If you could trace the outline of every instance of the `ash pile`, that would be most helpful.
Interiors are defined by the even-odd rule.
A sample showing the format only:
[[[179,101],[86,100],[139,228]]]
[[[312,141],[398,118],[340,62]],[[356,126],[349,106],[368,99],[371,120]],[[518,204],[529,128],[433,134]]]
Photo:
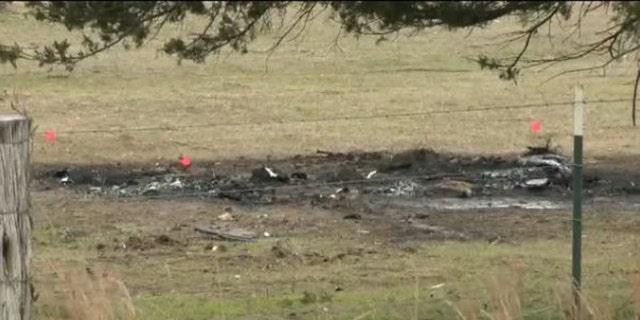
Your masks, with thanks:
[[[568,190],[571,179],[571,165],[567,158],[552,153],[529,155],[513,160],[508,160],[498,157],[470,157],[448,156],[429,150],[420,149],[393,155],[385,159],[381,157],[353,157],[354,160],[338,161],[328,156],[319,162],[315,158],[287,170],[280,170],[271,165],[262,165],[243,173],[231,175],[217,175],[212,171],[198,175],[188,172],[157,168],[127,172],[102,170],[68,169],[55,172],[54,176],[58,184],[91,194],[124,198],[136,197],[165,199],[176,198],[218,198],[247,203],[263,204],[310,200],[337,201],[365,196],[419,198],[434,198],[488,196],[504,194],[517,189],[529,192],[540,190]]]
[[[95,195],[126,198],[168,199],[179,198],[224,198],[241,202],[264,203],[274,202],[275,189],[284,185],[295,185],[307,178],[299,173],[288,176],[276,170],[266,166],[253,170],[251,177],[238,176],[234,177],[213,175],[209,177],[197,177],[182,173],[171,172],[170,170],[156,170],[155,174],[135,175],[130,173],[127,175],[117,172],[75,169],[67,169],[56,172],[55,176],[59,184]]]

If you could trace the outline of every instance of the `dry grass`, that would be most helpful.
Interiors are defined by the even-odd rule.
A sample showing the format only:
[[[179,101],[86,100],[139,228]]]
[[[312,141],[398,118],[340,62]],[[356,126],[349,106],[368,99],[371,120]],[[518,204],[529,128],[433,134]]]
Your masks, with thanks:
[[[495,310],[493,318],[497,320],[508,320],[523,319],[523,308],[520,295],[523,293],[522,284],[522,271],[518,269],[518,273],[507,274],[507,277],[504,273],[499,277],[494,279],[494,283],[493,296],[491,300],[492,309]]]
[[[468,306],[462,311],[453,304],[449,303],[451,307],[457,310],[459,319],[468,320],[484,319],[501,320],[548,319],[574,320],[579,319],[604,320],[622,319],[637,319],[640,314],[637,309],[630,318],[628,314],[622,317],[614,312],[620,310],[611,310],[612,301],[596,291],[594,298],[584,294],[579,294],[580,299],[581,317],[577,317],[574,292],[567,286],[557,286],[550,291],[548,304],[533,310],[525,308],[522,300],[528,295],[523,283],[527,268],[520,263],[515,263],[509,268],[502,269],[500,275],[493,278],[490,303],[483,306],[479,305]],[[627,285],[634,291],[632,302],[637,305],[639,300],[637,294],[638,286],[636,270]]]
[[[630,282],[632,286],[633,294],[634,305],[636,314],[640,315],[640,272],[634,274],[630,276]]]
[[[571,108],[567,107],[465,113],[461,114],[302,123],[295,121],[331,117],[350,117],[457,109],[473,106],[495,106],[572,101],[574,84],[584,84],[587,100],[632,97],[633,61],[614,63],[604,77],[594,73],[568,75],[544,84],[544,80],[565,69],[596,64],[598,59],[590,58],[547,70],[528,70],[518,85],[499,80],[495,73],[483,71],[463,57],[496,52],[508,55],[518,49],[516,44],[504,47],[496,44],[496,36],[516,28],[516,24],[505,21],[475,32],[468,38],[466,31],[451,33],[436,29],[411,38],[402,37],[376,46],[375,39],[365,37],[358,41],[346,35],[339,38],[340,49],[331,46],[338,30],[323,15],[310,28],[303,39],[287,42],[266,62],[267,55],[259,52],[271,45],[273,35],[261,35],[248,55],[223,53],[202,65],[185,64],[178,67],[172,58],[157,54],[156,50],[163,40],[175,34],[188,32],[198,21],[188,21],[183,29],[171,25],[157,40],[140,50],[115,49],[105,55],[85,61],[70,76],[55,68],[51,73],[23,62],[17,71],[1,65],[0,89],[22,88],[28,105],[42,130],[52,128],[60,131],[59,144],[51,146],[38,139],[36,158],[39,163],[73,162],[78,163],[174,160],[182,153],[191,155],[197,160],[248,157],[286,156],[324,149],[337,151],[353,149],[365,150],[402,149],[420,146],[474,153],[501,153],[518,152],[538,139],[530,133],[529,125],[532,120],[543,120],[542,134],[551,136],[567,151],[571,142]],[[587,160],[609,156],[613,149],[620,156],[639,154],[640,142],[631,132],[628,104],[589,105],[587,116],[586,144]],[[36,43],[69,36],[62,27],[44,25],[12,15],[0,17],[0,29],[7,42]],[[260,123],[283,120],[285,124],[200,128],[169,131],[64,134],[66,130],[102,129],[202,124]],[[563,31],[553,35],[553,47],[546,35],[535,37],[531,56],[567,51],[571,43],[562,41]],[[604,13],[584,22],[581,41],[590,41],[591,33],[604,22]]]
[[[381,213],[381,218],[354,222],[328,211],[298,207],[269,207],[257,208],[234,206],[235,226],[272,234],[272,239],[262,239],[255,243],[236,243],[209,241],[198,237],[189,227],[175,228],[180,225],[211,221],[230,204],[203,202],[110,202],[57,191],[35,193],[34,212],[39,212],[34,237],[36,288],[42,296],[37,305],[44,319],[67,319],[55,308],[64,308],[71,289],[97,293],[95,303],[99,305],[126,306],[116,286],[102,290],[98,284],[92,284],[83,267],[90,267],[99,276],[101,265],[118,276],[130,291],[138,319],[160,320],[179,319],[281,319],[295,313],[298,319],[356,319],[446,319],[467,318],[488,319],[486,313],[494,319],[569,319],[571,304],[568,274],[570,270],[570,231],[564,222],[571,213],[563,211],[538,213],[517,212],[467,214],[462,218],[479,232],[503,232],[509,243],[493,245],[485,241],[453,242],[429,241],[401,242],[412,234],[398,234],[392,213]],[[628,319],[633,309],[632,290],[628,277],[637,271],[637,258],[630,254],[638,244],[638,216],[631,213],[608,212],[600,208],[601,215],[590,216],[585,226],[584,263],[585,294],[593,314],[611,314],[611,319]],[[431,213],[430,224],[459,229],[459,221],[449,213]],[[51,275],[57,266],[50,261],[58,262],[62,267],[71,266],[67,274],[77,276],[77,284]],[[158,244],[156,239],[163,234],[180,243],[172,245]],[[139,250],[131,245],[131,237],[139,238]],[[71,228],[76,237],[64,237],[66,228]],[[109,304],[100,300],[107,296],[113,299]],[[129,243],[129,250],[123,250],[120,243]],[[358,233],[360,229],[369,230],[369,234]],[[214,245],[225,249],[211,250]]]
[[[571,108],[547,108],[368,120],[295,123],[300,120],[459,109],[468,106],[498,106],[573,100],[573,85],[584,84],[587,99],[632,97],[633,61],[615,63],[604,78],[595,73],[566,76],[541,85],[544,80],[563,69],[529,70],[518,86],[498,80],[496,74],[482,71],[462,57],[501,51],[507,55],[518,48],[494,46],[496,36],[516,27],[507,20],[471,35],[433,30],[409,39],[403,37],[375,46],[375,39],[340,38],[341,51],[330,46],[338,29],[320,19],[302,40],[287,42],[268,60],[269,71],[265,71],[266,54],[256,53],[272,44],[270,35],[261,36],[249,54],[212,57],[207,64],[177,66],[171,58],[156,55],[155,47],[174,33],[187,32],[196,22],[169,29],[148,47],[135,51],[114,50],[80,65],[72,75],[21,64],[17,71],[0,65],[0,90],[22,89],[22,100],[42,131],[51,128],[60,131],[58,144],[51,146],[37,139],[34,159],[39,163],[95,163],[177,161],[178,154],[190,154],[195,160],[294,155],[325,149],[331,151],[401,149],[420,146],[474,153],[522,152],[524,146],[543,139],[530,134],[529,121],[543,120],[542,131],[567,151],[571,140]],[[135,304],[137,319],[399,319],[453,319],[462,315],[468,319],[563,319],[570,316],[570,292],[556,289],[566,283],[570,262],[566,211],[528,214],[509,219],[478,213],[479,218],[464,216],[464,224],[524,231],[527,236],[514,234],[516,244],[492,245],[482,242],[428,242],[402,247],[392,240],[402,236],[388,230],[395,219],[353,225],[333,213],[302,208],[236,208],[248,226],[269,230],[275,237],[288,239],[291,253],[284,258],[273,257],[274,239],[254,244],[228,244],[225,252],[211,250],[212,243],[195,237],[189,230],[175,230],[176,225],[210,220],[223,210],[223,204],[166,202],[128,203],[88,199],[61,191],[33,193],[37,213],[34,243],[36,273],[40,290],[39,315],[45,319],[134,319],[131,303]],[[586,296],[600,302],[589,302],[594,319],[630,319],[631,288],[626,280],[637,267],[637,259],[628,253],[638,251],[638,218],[605,209],[586,226],[585,259]],[[621,166],[638,166],[640,142],[630,124],[627,104],[589,105],[587,115],[586,158],[593,163],[610,161],[611,155],[626,157]],[[21,19],[20,15],[0,15],[0,30],[6,42],[35,43],[68,37],[64,29]],[[293,123],[152,131],[71,134],[63,131],[212,123],[259,122],[280,121]],[[162,234],[180,240],[182,245],[127,251],[113,248],[133,236],[151,243]],[[555,47],[542,35],[534,39],[533,56],[568,50],[560,34],[554,34]],[[583,41],[602,21],[603,15],[584,22]],[[67,227],[87,233],[67,240],[59,235]],[[640,279],[633,275],[631,281],[638,313]],[[580,67],[598,62],[591,58],[565,66]],[[442,215],[436,223],[461,224]],[[506,278],[504,265],[519,266]],[[271,218],[264,221],[253,218],[267,212]],[[365,236],[356,231],[363,227],[373,232]],[[83,266],[92,267],[94,276],[88,275]],[[105,245],[107,250],[96,251],[96,245]],[[493,284],[487,274],[498,274]],[[552,222],[539,223],[540,215]],[[430,287],[445,282],[440,289]]]
[[[136,313],[129,292],[117,274],[112,271],[107,271],[99,267],[82,267],[78,264],[54,262],[41,264],[47,271],[53,274],[53,282],[51,287],[43,291],[45,300],[57,301],[57,307],[63,307],[58,312],[62,319],[77,320],[131,320],[136,319]],[[51,319],[53,314],[48,314],[46,318]],[[58,293],[52,296],[53,291]]]

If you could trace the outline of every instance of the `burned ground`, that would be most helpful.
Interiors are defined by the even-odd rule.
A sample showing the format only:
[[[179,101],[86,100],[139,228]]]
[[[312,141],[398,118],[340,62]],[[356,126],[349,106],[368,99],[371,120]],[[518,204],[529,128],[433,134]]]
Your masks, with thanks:
[[[176,166],[157,164],[147,166],[98,168],[76,167],[51,167],[38,170],[35,181],[36,190],[67,189],[74,193],[115,200],[146,201],[160,200],[184,202],[192,200],[207,201],[243,207],[268,206],[290,206],[320,209],[339,212],[347,219],[381,221],[393,217],[399,224],[398,235],[424,233],[428,238],[459,239],[492,238],[517,233],[506,228],[499,231],[469,229],[471,223],[495,210],[527,209],[532,210],[556,210],[569,208],[572,193],[570,161],[565,157],[551,153],[506,157],[461,156],[440,154],[430,150],[421,149],[394,154],[376,153],[360,153],[338,154],[320,151],[318,155],[273,161],[242,160],[199,165],[187,169]],[[608,175],[606,170],[588,170],[585,179],[585,206],[605,201],[627,209],[635,207],[640,188],[636,186],[637,177],[619,174]],[[425,215],[439,225],[423,224]],[[468,223],[459,223],[461,218]]]

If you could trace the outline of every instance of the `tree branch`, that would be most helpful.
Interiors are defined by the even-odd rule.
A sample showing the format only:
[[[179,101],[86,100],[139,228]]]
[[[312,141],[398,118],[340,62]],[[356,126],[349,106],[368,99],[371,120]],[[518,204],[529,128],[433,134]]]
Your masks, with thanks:
[[[613,57],[609,58],[606,62],[597,66],[582,68],[574,69],[561,72],[549,78],[541,83],[541,85],[546,83],[554,79],[567,74],[583,72],[592,70],[605,68],[613,62],[626,54],[640,49],[640,44],[619,53]]]
[[[525,42],[522,48],[519,53],[510,65],[506,68],[508,73],[512,73],[515,67],[520,61],[524,54],[527,50],[530,44],[531,39],[538,29],[546,23],[557,14],[560,9],[560,5],[557,5],[549,14],[531,27],[526,31],[526,37]]]
[[[340,27],[335,37],[330,46],[330,51],[339,51],[341,54],[343,51],[340,45],[339,44],[339,39],[341,35],[344,28],[343,24],[342,26],[341,24]],[[339,50],[334,50],[337,49]]]
[[[88,52],[89,53],[61,57],[45,58],[42,53],[35,50],[36,54],[33,55],[33,59],[38,61],[42,64],[50,64],[61,63],[65,64],[68,70],[69,70],[78,62],[106,51],[118,44],[131,35],[135,29],[133,26],[114,40],[106,43],[99,48]],[[174,6],[167,10],[161,11],[155,14],[145,17],[148,14],[154,9],[151,7],[142,13],[139,25],[141,25],[163,16],[163,15],[167,15],[174,11],[178,7]]]
[[[268,72],[268,62],[270,58],[275,51],[289,34],[293,31],[297,25],[305,19],[302,30],[306,29],[306,24],[308,20],[306,20],[312,12],[316,5],[315,3],[307,8],[299,11],[300,13],[299,15],[287,30],[277,40],[270,48],[265,51],[258,53],[268,53],[267,57],[265,60],[265,72]]]

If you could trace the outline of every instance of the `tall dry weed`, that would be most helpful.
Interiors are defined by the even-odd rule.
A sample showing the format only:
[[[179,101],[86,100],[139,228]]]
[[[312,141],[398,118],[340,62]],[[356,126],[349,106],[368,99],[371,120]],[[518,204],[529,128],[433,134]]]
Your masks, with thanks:
[[[116,273],[99,268],[91,269],[78,266],[67,266],[55,265],[50,268],[59,276],[60,281],[59,285],[63,295],[65,309],[71,320],[132,320],[136,319],[136,312],[127,288]]]
[[[631,285],[634,303],[634,308],[636,315],[636,319],[640,319],[640,273],[636,272],[629,277],[629,281]]]
[[[493,277],[492,296],[491,294],[490,305],[491,318],[497,320],[515,320],[524,319],[521,300],[522,296],[523,288],[522,280],[526,271],[526,265],[522,263],[517,263],[511,266],[509,270],[502,272],[498,275]]]

